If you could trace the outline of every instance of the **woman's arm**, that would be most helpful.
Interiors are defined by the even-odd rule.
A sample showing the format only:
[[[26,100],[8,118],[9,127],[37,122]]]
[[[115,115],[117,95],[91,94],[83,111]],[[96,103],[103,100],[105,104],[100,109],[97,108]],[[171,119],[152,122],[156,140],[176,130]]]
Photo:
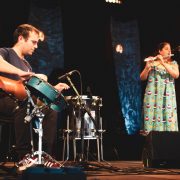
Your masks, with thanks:
[[[179,68],[178,64],[173,64],[163,63],[163,65],[169,74],[175,79],[177,79],[179,76]]]
[[[140,78],[142,80],[147,80],[149,73],[149,72],[151,69],[152,62],[148,61],[147,63],[146,61],[146,65],[142,72],[141,71]]]
[[[171,63],[167,63],[169,62],[161,56],[163,55],[159,55],[157,56],[160,61],[160,62],[165,68],[168,73],[175,79],[177,79],[179,76],[179,67],[177,63],[175,64]]]

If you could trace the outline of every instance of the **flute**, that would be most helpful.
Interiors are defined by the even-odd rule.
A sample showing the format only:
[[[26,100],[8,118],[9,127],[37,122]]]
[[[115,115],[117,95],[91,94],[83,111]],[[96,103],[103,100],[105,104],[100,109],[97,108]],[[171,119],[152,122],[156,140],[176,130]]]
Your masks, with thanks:
[[[149,61],[153,61],[159,59],[156,57],[149,57],[144,59],[145,62]],[[175,55],[174,54],[170,54],[170,55],[165,56],[162,58],[166,59],[171,57]]]

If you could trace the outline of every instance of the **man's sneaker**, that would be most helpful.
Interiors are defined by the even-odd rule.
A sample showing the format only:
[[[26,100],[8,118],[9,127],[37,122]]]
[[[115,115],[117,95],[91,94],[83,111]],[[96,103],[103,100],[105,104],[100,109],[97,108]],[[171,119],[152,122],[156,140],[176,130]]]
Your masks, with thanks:
[[[61,167],[61,164],[59,162],[47,161],[44,163],[45,168],[46,167],[59,168]]]
[[[33,156],[30,154],[26,154],[24,158],[20,161],[16,164],[18,165],[16,165],[19,171],[22,171],[28,168],[28,167],[32,167],[33,165],[37,164],[38,158],[38,157]]]
[[[43,156],[44,160],[44,166],[46,167],[59,168],[62,166],[59,162],[50,156],[51,155],[45,154],[47,155]]]

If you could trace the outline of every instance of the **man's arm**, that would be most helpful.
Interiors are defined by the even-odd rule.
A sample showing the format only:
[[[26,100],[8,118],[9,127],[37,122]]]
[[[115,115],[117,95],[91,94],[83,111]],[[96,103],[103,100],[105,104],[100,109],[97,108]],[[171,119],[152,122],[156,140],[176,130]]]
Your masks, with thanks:
[[[27,72],[20,69],[12,65],[6,61],[4,60],[2,56],[0,56],[0,72],[11,74],[15,74],[21,77],[22,80],[24,80],[28,78],[32,75],[35,73],[29,72]]]

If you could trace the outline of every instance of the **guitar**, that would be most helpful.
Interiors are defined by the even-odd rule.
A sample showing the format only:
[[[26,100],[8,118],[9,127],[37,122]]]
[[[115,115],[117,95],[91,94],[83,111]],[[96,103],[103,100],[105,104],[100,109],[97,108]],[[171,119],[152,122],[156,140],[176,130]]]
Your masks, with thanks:
[[[14,80],[1,76],[0,77],[0,89],[6,93],[7,94],[15,96],[18,100],[22,100],[21,101],[26,99],[27,97],[27,95],[25,87],[22,81],[20,80],[16,81],[18,80]]]
[[[46,106],[50,106],[50,108],[56,111],[59,111],[66,107],[66,104],[62,94],[47,82],[42,79],[38,78],[39,77],[32,76],[30,80],[28,81],[26,85],[30,90],[32,92],[32,96],[33,100],[37,106],[45,107]],[[1,76],[0,77],[0,90],[11,97],[11,98],[16,99],[19,101],[22,101],[28,98],[28,95],[25,86],[21,80],[14,80]]]

